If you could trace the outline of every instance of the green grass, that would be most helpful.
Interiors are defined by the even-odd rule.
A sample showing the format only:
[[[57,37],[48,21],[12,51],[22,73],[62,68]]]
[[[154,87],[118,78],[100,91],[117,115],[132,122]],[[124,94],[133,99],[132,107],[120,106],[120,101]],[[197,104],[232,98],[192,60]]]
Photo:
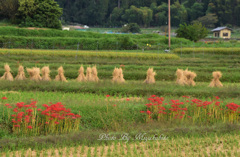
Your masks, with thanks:
[[[98,83],[79,83],[74,81],[70,81],[67,83],[51,81],[53,82],[39,82],[37,83],[33,81],[27,80],[25,81],[12,81],[14,82],[6,81],[0,81],[0,90],[27,91],[43,91],[54,92],[58,91],[59,92],[90,93],[97,94],[124,95],[130,96],[131,95],[144,96],[154,94],[165,96],[176,96],[189,95],[198,97],[219,96],[226,98],[226,97],[230,97],[235,98],[239,97],[240,92],[239,87],[240,89],[240,84],[232,83],[225,83],[223,88],[212,88],[207,86],[211,83],[197,83],[196,87],[191,87],[186,86],[184,87],[177,85],[173,82],[157,82],[156,84],[152,85],[143,84],[143,81],[128,81],[123,84],[114,84],[109,80],[101,81]]]
[[[0,141],[1,152],[9,150],[15,150],[31,148],[34,149],[41,149],[55,147],[75,146],[80,144],[93,145],[111,144],[114,141],[99,141],[99,134],[103,133],[107,133],[118,138],[120,138],[123,133],[128,133],[131,138],[130,142],[137,142],[132,140],[136,134],[142,133],[146,133],[150,136],[157,134],[160,135],[162,134],[166,136],[171,140],[181,137],[185,138],[194,137],[196,138],[201,137],[221,135],[238,133],[239,124],[218,123],[210,124],[202,124],[198,123],[194,124],[186,122],[182,123],[178,121],[167,122],[157,122],[145,123],[143,114],[139,112],[146,109],[144,104],[148,102],[147,97],[143,97],[143,99],[136,99],[130,98],[130,101],[126,101],[127,97],[123,95],[118,97],[112,96],[108,98],[104,95],[87,94],[81,93],[46,92],[24,92],[2,91],[0,94],[0,98],[4,96],[8,98],[7,100],[0,100],[0,108],[2,112],[0,114],[1,120]],[[10,132],[9,124],[5,122],[6,118],[6,107],[2,104],[9,103],[13,106],[17,102],[24,102],[29,103],[31,99],[38,100],[37,107],[50,102],[54,103],[61,102],[66,105],[66,108],[71,108],[73,113],[77,113],[80,111],[82,117],[80,130],[77,132],[59,135],[52,134],[41,136],[18,136]],[[166,96],[164,101],[168,102],[172,99],[178,99],[181,101],[185,99],[177,96]],[[234,101],[236,103],[240,102],[239,98],[233,100],[229,98],[223,99],[221,97],[220,101],[223,101],[223,104]],[[205,101],[210,99],[202,97]]]
[[[240,48],[231,47],[229,48],[209,48],[203,47],[201,48],[180,48],[174,49],[173,53],[180,54],[191,54],[195,53],[197,54],[199,53],[204,54],[221,55],[239,55],[240,53]]]

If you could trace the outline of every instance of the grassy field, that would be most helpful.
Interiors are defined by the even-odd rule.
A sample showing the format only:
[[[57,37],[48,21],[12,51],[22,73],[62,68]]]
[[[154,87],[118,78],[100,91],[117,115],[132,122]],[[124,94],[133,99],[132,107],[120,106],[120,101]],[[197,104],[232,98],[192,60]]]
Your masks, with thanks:
[[[220,49],[214,49],[214,53],[210,51],[198,52],[191,49],[183,53],[177,50],[172,53],[166,53],[150,49],[144,52],[140,50],[110,51],[79,51],[57,50],[11,49],[0,49],[0,77],[5,73],[4,64],[9,63],[14,78],[17,74],[19,64],[27,68],[49,66],[51,71],[50,75],[53,80],[57,74],[57,68],[63,66],[68,82],[36,82],[28,80],[22,81],[12,81],[0,80],[0,117],[0,156],[8,156],[32,154],[38,156],[146,156],[238,156],[239,132],[240,92],[240,77],[239,70],[240,66],[238,48],[235,53],[222,53]],[[71,109],[71,114],[77,114],[82,115],[76,131],[60,133],[61,128],[57,127],[59,132],[47,133],[48,125],[37,121],[45,122],[44,119],[51,121],[42,111],[59,102],[63,103],[67,109]],[[85,69],[96,64],[98,71],[98,76],[101,80],[97,83],[87,82],[76,82],[78,70],[82,64]],[[175,83],[176,79],[175,73],[178,68],[190,70],[196,72],[196,86],[179,86]],[[212,88],[208,86],[212,78],[212,72],[218,70],[224,74],[221,80],[223,84],[223,88]],[[122,67],[126,82],[122,84],[115,84],[111,82],[114,67]],[[146,72],[149,67],[153,67],[156,72],[156,83],[152,85],[142,83],[146,78]],[[149,136],[164,135],[167,140],[150,140],[146,142],[142,140],[134,140],[139,133],[145,133]],[[21,111],[28,117],[26,113],[30,111],[34,114],[29,114],[32,119],[31,123],[34,128],[28,130],[20,130],[20,128],[29,127],[26,118],[21,117]],[[117,137],[112,140],[98,140],[101,134],[106,134]],[[127,142],[118,140],[125,132],[132,139]],[[22,119],[16,123],[21,125],[17,131],[18,126],[14,125],[14,116]],[[35,111],[29,110],[28,105],[36,101],[36,108],[31,108]],[[161,97],[156,101],[152,101],[152,94]],[[24,102],[25,107],[18,107]],[[38,133],[35,128],[42,128]],[[50,127],[55,127],[54,123],[51,123]],[[176,113],[173,109],[180,109]],[[56,108],[53,113],[58,113]],[[198,103],[204,107],[200,108]],[[153,107],[148,107],[149,103]],[[26,76],[29,77],[26,71]]]

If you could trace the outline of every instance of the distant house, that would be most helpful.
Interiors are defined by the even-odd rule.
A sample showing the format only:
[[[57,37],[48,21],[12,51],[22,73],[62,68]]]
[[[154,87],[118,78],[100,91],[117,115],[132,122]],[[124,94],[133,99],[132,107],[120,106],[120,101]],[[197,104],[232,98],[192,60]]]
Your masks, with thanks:
[[[212,30],[213,34],[213,37],[222,38],[231,38],[231,35],[232,29],[231,29],[227,27],[218,27]]]

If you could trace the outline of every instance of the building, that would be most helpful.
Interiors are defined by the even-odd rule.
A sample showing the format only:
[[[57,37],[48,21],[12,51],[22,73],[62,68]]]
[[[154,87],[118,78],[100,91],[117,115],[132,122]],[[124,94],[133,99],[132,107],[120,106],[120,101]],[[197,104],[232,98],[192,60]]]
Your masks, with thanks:
[[[213,34],[213,37],[220,38],[231,38],[231,35],[232,29],[231,29],[227,27],[219,27],[212,30]]]

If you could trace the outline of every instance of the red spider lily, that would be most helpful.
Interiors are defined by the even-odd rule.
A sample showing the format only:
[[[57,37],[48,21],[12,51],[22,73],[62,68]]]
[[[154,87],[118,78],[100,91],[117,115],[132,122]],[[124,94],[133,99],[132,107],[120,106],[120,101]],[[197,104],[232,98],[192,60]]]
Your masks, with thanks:
[[[72,117],[72,119],[76,119],[76,117]]]
[[[229,104],[225,106],[229,107],[227,108],[235,112],[239,107],[240,109],[240,105],[238,105],[234,103],[229,103]]]
[[[215,96],[216,100],[221,99],[217,96]]]
[[[75,114],[73,113],[69,113],[65,115],[75,116]]]
[[[17,123],[17,120],[16,122],[13,118],[12,121],[13,123]]]
[[[12,108],[12,106],[8,106],[7,108]]]
[[[146,112],[149,116],[151,113],[151,111],[147,110]]]
[[[15,117],[17,116],[14,114],[10,116]]]
[[[14,127],[19,127],[20,129],[20,125],[14,125]]]
[[[46,104],[41,105],[46,108],[50,107]]]
[[[34,128],[31,126],[26,127],[29,129],[30,129]]]
[[[59,122],[55,121],[55,124],[59,124]]]
[[[110,97],[110,95],[106,95],[106,97]]]
[[[151,97],[156,97],[156,95],[151,95]]]
[[[185,98],[190,98],[190,96],[181,96]]]
[[[81,116],[77,114],[76,113],[75,117],[80,118],[81,118]]]
[[[45,124],[49,124],[49,122],[45,122]]]
[[[181,112],[182,115],[186,114],[184,113],[186,112]]]
[[[37,109],[37,111],[41,111],[41,109]]]
[[[9,106],[11,104],[5,104],[5,106]]]
[[[23,106],[24,108],[24,102],[19,102],[21,103],[17,103],[16,105],[20,110]]]
[[[115,104],[112,106],[116,107],[118,105]]]
[[[167,112],[161,111],[160,111],[157,113],[167,114]]]
[[[5,97],[0,98],[3,100],[7,100],[9,98]]]
[[[140,111],[140,113],[145,113],[145,111]]]
[[[215,102],[215,105],[218,106],[220,105],[220,102],[216,101],[218,102]]]
[[[30,112],[30,113],[34,111],[31,109],[27,109],[26,112]]]
[[[127,97],[126,101],[130,101],[129,97],[128,99]]]

